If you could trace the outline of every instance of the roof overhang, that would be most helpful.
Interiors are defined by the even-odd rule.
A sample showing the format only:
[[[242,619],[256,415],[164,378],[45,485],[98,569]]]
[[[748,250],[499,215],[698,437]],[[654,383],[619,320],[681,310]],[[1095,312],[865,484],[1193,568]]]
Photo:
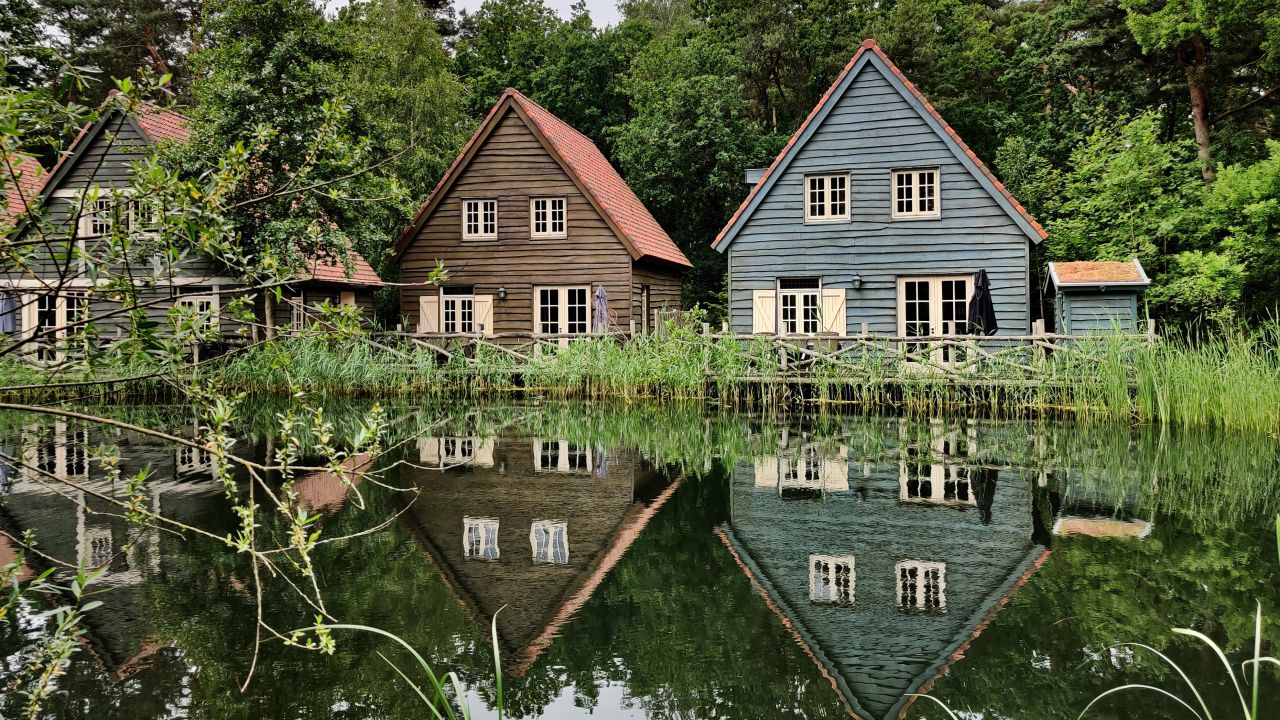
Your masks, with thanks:
[[[1121,280],[1115,281],[1094,279],[1079,281],[1064,281],[1060,279],[1057,262],[1050,262],[1048,266],[1050,280],[1056,288],[1063,290],[1092,289],[1104,289],[1112,287],[1144,287],[1149,286],[1151,282],[1140,262],[1137,258],[1133,258],[1129,261],[1133,264],[1139,276],[1139,280]]]

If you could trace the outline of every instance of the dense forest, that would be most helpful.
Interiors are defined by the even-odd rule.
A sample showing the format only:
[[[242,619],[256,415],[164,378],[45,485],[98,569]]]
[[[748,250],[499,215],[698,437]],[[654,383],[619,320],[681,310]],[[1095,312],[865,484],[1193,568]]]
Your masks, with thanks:
[[[598,29],[582,4],[564,19],[539,0],[488,0],[474,13],[459,12],[446,0],[372,0],[339,6],[306,0],[9,0],[0,6],[5,84],[67,107],[95,107],[122,78],[160,78],[172,101],[194,117],[196,141],[171,153],[172,166],[197,172],[219,162],[239,142],[260,147],[244,191],[275,198],[232,216],[241,241],[252,247],[284,246],[303,236],[356,247],[390,277],[384,252],[504,87],[516,87],[594,139],[696,265],[686,281],[686,302],[717,310],[724,300],[724,262],[707,245],[747,192],[742,171],[768,164],[865,38],[873,37],[1050,233],[1035,270],[1048,260],[1140,258],[1155,282],[1147,296],[1152,315],[1170,323],[1218,327],[1260,321],[1280,303],[1280,0],[621,0],[622,22]],[[78,129],[71,121],[24,134],[28,148],[50,166]],[[288,192],[301,165],[328,191],[303,197]]]

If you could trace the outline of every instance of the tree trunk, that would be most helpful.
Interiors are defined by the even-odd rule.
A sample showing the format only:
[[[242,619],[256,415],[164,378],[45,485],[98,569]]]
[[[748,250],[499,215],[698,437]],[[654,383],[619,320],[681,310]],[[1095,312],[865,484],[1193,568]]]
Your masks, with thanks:
[[[1198,35],[1192,38],[1192,56],[1189,62],[1182,63],[1189,90],[1192,118],[1198,157],[1201,163],[1202,175],[1207,184],[1214,180],[1213,158],[1210,143],[1209,90],[1206,79],[1206,51],[1204,39]]]
[[[275,333],[274,314],[275,306],[274,289],[269,288],[264,293],[264,320],[263,320],[265,339],[268,341],[275,339]]]

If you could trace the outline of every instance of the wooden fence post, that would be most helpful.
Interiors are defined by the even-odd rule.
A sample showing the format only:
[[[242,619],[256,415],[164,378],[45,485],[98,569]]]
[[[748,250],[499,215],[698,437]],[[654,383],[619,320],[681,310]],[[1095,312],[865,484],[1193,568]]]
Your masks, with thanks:
[[[1153,344],[1157,340],[1156,331],[1156,320],[1150,317],[1147,321],[1147,338],[1148,342]]]

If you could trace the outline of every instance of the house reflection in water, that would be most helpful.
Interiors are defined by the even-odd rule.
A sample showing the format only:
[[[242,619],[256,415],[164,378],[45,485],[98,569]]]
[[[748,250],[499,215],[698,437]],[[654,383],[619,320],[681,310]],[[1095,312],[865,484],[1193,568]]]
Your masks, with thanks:
[[[5,466],[5,493],[0,508],[0,527],[17,538],[30,529],[38,540],[40,553],[26,555],[29,571],[38,573],[53,565],[45,556],[85,568],[107,568],[105,573],[94,585],[95,599],[104,602],[82,618],[89,648],[114,680],[126,678],[144,666],[153,654],[170,643],[153,635],[138,590],[148,575],[161,570],[160,533],[153,529],[141,529],[123,518],[121,509],[104,498],[128,499],[122,482],[112,483],[90,455],[101,443],[129,449],[120,468],[125,480],[149,465],[151,473],[144,492],[148,509],[170,518],[194,524],[210,509],[209,499],[221,496],[222,484],[211,481],[209,457],[199,450],[175,446],[150,437],[129,432],[107,434],[73,422],[61,421],[32,425],[0,439],[0,450],[19,461]]]
[[[554,639],[562,627],[587,600],[678,486],[633,452],[600,448],[563,439],[530,437],[458,437],[421,437],[417,443],[418,463],[402,469],[402,484],[416,487],[421,493],[401,517],[455,597],[480,628],[487,628],[498,609],[497,630],[505,666],[521,675]]]
[[[732,472],[731,521],[716,530],[739,565],[833,685],[853,716],[874,720],[902,717],[914,693],[922,692],[962,651],[1013,591],[1040,566],[1049,551],[1033,541],[1033,480],[1029,474],[1002,468],[983,457],[981,429],[971,423],[901,424],[897,445],[877,458],[853,458],[837,443],[815,441],[802,434],[782,433],[776,454],[741,463]]]

